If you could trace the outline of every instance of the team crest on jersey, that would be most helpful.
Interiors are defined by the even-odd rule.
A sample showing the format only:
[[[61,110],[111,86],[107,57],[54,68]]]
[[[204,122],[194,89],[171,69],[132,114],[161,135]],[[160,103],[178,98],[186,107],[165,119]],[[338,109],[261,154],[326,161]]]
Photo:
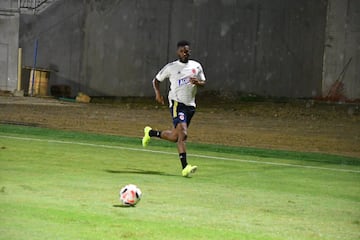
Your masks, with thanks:
[[[179,112],[178,115],[180,120],[183,121],[185,120],[185,114],[183,112]]]

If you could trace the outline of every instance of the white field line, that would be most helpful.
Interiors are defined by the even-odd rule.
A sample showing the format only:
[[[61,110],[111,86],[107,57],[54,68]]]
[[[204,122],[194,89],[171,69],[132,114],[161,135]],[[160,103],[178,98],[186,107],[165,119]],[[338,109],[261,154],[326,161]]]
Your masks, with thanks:
[[[0,138],[14,139],[18,140],[29,141],[37,141],[42,142],[62,144],[77,145],[96,147],[101,148],[118,149],[132,151],[137,151],[154,153],[168,155],[177,155],[177,153],[166,152],[164,151],[153,150],[141,148],[134,148],[119,146],[106,145],[100,144],[96,144],[80,142],[64,141],[48,139],[29,138],[0,135]],[[360,173],[360,170],[356,170],[337,168],[333,168],[323,167],[304,165],[292,164],[272,162],[260,161],[232,158],[221,157],[204,155],[194,154],[189,154],[189,156],[208,159],[219,160],[231,161],[249,163],[280,166],[291,167],[303,168],[307,169],[326,170],[330,171],[343,172]]]

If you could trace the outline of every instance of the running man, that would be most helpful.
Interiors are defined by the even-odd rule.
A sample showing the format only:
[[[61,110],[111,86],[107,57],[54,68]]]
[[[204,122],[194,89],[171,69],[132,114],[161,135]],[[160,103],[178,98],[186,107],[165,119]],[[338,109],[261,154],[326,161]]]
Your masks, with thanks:
[[[177,147],[182,167],[182,176],[187,177],[189,176],[197,170],[197,166],[193,166],[187,163],[186,147],[187,131],[196,108],[195,97],[197,90],[197,86],[205,86],[205,76],[201,64],[193,60],[189,60],[190,54],[190,43],[187,41],[179,41],[177,44],[177,52],[178,60],[169,63],[160,70],[152,82],[156,97],[156,101],[161,104],[164,104],[164,99],[160,92],[160,83],[169,78],[170,83],[170,89],[168,94],[169,106],[174,128],[170,130],[165,130],[161,131],[155,130],[148,126],[144,127],[144,136],[142,140],[143,147],[146,147],[150,141],[151,137],[156,137],[177,143]]]

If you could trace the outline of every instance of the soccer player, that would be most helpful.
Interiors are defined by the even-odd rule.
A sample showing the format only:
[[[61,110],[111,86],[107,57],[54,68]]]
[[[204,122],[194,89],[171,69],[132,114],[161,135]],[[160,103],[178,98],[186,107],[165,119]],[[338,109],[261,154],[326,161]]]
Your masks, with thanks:
[[[205,76],[201,64],[196,61],[189,59],[190,55],[190,43],[187,41],[179,41],[177,44],[177,52],[178,60],[169,63],[160,70],[152,82],[156,97],[155,98],[158,103],[164,104],[164,99],[161,94],[159,86],[165,79],[169,79],[170,83],[170,89],[168,94],[169,106],[174,126],[171,130],[157,131],[148,126],[144,127],[144,136],[142,139],[142,143],[143,147],[146,147],[150,141],[150,137],[156,137],[177,143],[177,147],[182,167],[182,176],[187,177],[197,170],[197,166],[193,166],[187,163],[186,147],[187,131],[196,108],[195,97],[197,90],[197,86],[205,86]]]

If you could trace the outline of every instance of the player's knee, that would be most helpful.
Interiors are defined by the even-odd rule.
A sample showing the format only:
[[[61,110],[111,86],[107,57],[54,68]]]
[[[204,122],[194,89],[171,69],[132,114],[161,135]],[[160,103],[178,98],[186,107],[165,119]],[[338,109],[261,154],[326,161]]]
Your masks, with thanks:
[[[179,141],[186,141],[187,137],[187,131],[183,129],[179,135],[178,140]]]
[[[170,138],[168,139],[173,142],[174,142],[174,143],[178,141],[179,137],[179,135],[177,131],[173,131]]]
[[[185,132],[183,136],[183,140],[186,141],[187,139],[187,133]]]
[[[187,137],[187,130],[186,126],[179,124],[176,129],[177,137],[177,142],[182,142],[186,141]]]

